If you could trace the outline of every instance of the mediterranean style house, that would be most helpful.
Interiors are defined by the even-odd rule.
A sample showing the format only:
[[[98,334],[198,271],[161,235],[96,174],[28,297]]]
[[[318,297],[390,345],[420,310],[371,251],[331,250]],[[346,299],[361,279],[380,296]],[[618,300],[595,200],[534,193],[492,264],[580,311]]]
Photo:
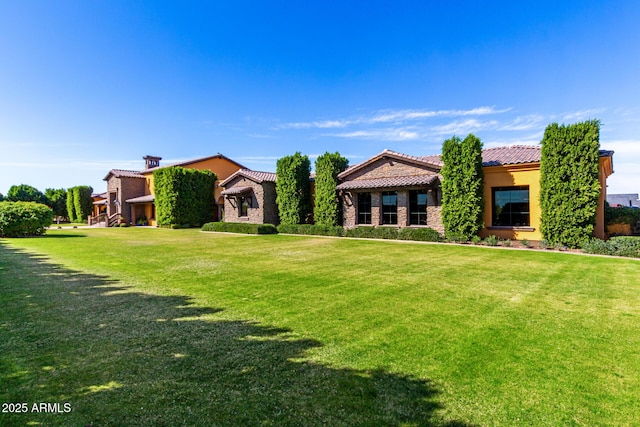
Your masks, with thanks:
[[[439,155],[417,157],[385,150],[383,152],[359,164],[350,167],[337,176],[341,182],[337,187],[343,207],[344,227],[367,226],[428,227],[444,232],[440,214],[442,198],[440,169],[443,165]],[[504,239],[519,239],[538,240],[542,239],[540,228],[541,209],[540,204],[540,164],[541,154],[539,146],[513,145],[482,150],[484,178],[484,227],[480,234],[483,238],[491,234]],[[606,179],[612,172],[612,151],[600,150],[599,177],[601,191],[596,218],[595,237],[606,238],[604,212],[606,193]]]
[[[440,171],[443,165],[440,155],[422,156],[411,156],[389,150],[385,150],[371,158],[350,167],[338,175],[339,182],[336,189],[343,209],[343,226],[350,228],[361,226],[428,227],[444,233],[441,217],[442,192]],[[495,235],[503,239],[541,240],[540,221],[541,215],[540,200],[540,146],[514,145],[484,149],[482,153],[484,177],[484,227],[481,231],[480,236]],[[275,195],[276,174],[242,169],[222,182],[227,222],[278,223]],[[606,238],[604,211],[606,192],[606,180],[613,172],[612,161],[613,151],[600,150],[599,167],[599,178],[601,190],[596,218],[595,237]]]
[[[160,168],[170,166],[177,166],[202,170],[209,170],[215,173],[218,179],[215,189],[215,204],[212,219],[219,219],[223,217],[224,201],[219,183],[241,169],[246,169],[242,165],[219,153],[212,156],[185,161],[165,166],[160,166],[161,157],[149,156],[142,157],[145,161],[145,169],[141,171],[135,171],[115,169],[110,170],[104,179],[107,183],[107,191],[99,198],[93,199],[98,203],[106,205],[106,216],[110,225],[122,216],[124,222],[131,223],[143,220],[149,225],[157,225],[154,199],[155,201],[153,178],[153,172]],[[93,217],[90,222],[99,221],[103,218]]]

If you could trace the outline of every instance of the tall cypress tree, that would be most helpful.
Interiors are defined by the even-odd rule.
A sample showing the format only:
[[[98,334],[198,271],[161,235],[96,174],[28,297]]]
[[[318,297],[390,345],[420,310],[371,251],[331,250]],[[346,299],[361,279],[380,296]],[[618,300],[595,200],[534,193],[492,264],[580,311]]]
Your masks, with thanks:
[[[440,172],[443,178],[442,187],[442,209],[441,213],[446,237],[452,239],[469,240],[483,228],[483,216],[484,208],[483,191],[482,142],[474,134],[470,134],[463,140],[455,136],[443,142],[442,154],[443,166]]]
[[[76,210],[75,205],[75,196],[77,188],[76,187],[72,187],[67,190],[67,194],[66,203],[68,216],[70,222],[77,222]]]
[[[560,125],[553,123],[546,128],[541,144],[541,190],[540,199],[542,212],[541,229],[544,239],[553,244],[559,244],[571,247],[579,247],[593,235],[598,201],[600,195],[599,172],[599,135],[600,121],[591,120],[571,125]]]
[[[283,157],[277,160],[276,176],[276,201],[279,211],[280,221],[282,224],[289,225],[301,224],[307,221],[311,214],[310,191],[310,162],[308,156],[297,152],[293,155]]]
[[[317,158],[315,164],[315,170],[316,174],[315,181],[314,220],[316,224],[326,226],[332,226],[341,225],[342,219],[342,214],[341,205],[336,191],[337,181],[337,175],[348,167],[348,160],[337,152],[333,153],[327,152]]]

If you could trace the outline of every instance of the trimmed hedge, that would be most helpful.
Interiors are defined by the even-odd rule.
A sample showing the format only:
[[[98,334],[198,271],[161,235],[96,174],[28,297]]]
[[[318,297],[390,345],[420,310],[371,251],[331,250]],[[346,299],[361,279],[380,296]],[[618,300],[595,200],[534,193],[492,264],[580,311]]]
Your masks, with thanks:
[[[619,256],[640,258],[640,237],[622,236],[617,237],[614,237],[607,241],[605,241],[598,239],[593,239],[585,244],[583,247],[583,252],[587,253]]]
[[[482,141],[470,133],[463,141],[455,136],[443,142],[442,153],[442,160],[444,164],[441,170],[442,179],[442,206],[441,215],[446,237],[450,239],[458,239],[469,240],[483,228],[483,213],[484,209],[483,192],[484,173],[482,166]]]
[[[434,242],[438,242],[442,240],[440,234],[436,230],[429,228],[403,228],[398,231],[398,239],[402,240],[425,241]]]
[[[277,230],[275,226],[271,224],[253,224],[243,223],[221,222],[210,222],[202,225],[202,231],[221,232],[225,232],[249,234],[277,234]]]
[[[68,216],[70,222],[77,222],[77,218],[75,205],[74,201],[77,193],[77,187],[72,187],[68,189],[67,188],[66,205]]]
[[[341,226],[329,226],[314,224],[316,225],[302,224],[293,225],[281,224],[277,227],[278,233],[291,234],[314,235],[341,237],[345,235],[345,229]]]
[[[347,237],[364,238],[387,239],[398,239],[398,228],[376,227],[357,227],[355,228],[346,230],[345,235]]]
[[[276,200],[281,224],[295,224],[308,223],[312,214],[311,209],[310,163],[308,156],[296,152],[294,155],[286,156],[277,160],[276,172]]]
[[[23,237],[44,235],[47,227],[52,224],[53,212],[51,208],[43,204],[32,202],[12,202],[4,201],[0,203],[0,237]]]
[[[553,245],[565,245],[569,247],[580,247],[591,238],[594,230],[597,207],[600,194],[599,171],[599,133],[600,123],[596,119],[571,125],[560,125],[553,123],[546,128],[541,144],[541,178],[540,201],[542,212],[540,229],[544,238]]]
[[[328,226],[335,226],[342,223],[342,208],[336,188],[338,184],[337,175],[346,169],[349,163],[348,160],[337,152],[333,153],[327,152],[317,158],[315,164],[315,170],[316,174],[315,181],[314,208],[314,220],[317,225]]]
[[[196,170],[175,166],[158,169],[154,173],[155,201],[158,225],[162,227],[169,227],[174,228],[178,225],[183,228],[190,227],[199,227],[213,219],[213,207],[215,203],[214,187],[217,176],[209,170]]]

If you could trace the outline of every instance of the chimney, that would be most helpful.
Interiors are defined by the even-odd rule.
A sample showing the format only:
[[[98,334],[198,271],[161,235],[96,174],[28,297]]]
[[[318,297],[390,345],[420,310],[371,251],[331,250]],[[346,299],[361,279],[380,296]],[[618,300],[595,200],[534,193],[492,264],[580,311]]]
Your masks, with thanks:
[[[142,158],[145,160],[145,169],[149,169],[153,168],[161,166],[160,165],[160,161],[162,158],[160,157],[147,155]]]

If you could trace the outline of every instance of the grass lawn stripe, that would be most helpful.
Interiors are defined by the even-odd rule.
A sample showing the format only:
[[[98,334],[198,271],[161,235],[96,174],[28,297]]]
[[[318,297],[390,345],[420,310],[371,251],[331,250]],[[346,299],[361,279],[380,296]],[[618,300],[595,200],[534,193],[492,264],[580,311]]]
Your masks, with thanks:
[[[92,384],[84,374],[75,374],[75,391],[66,390],[69,398],[83,400],[81,390],[112,397],[110,407],[134,425],[138,402],[158,411],[158,399],[176,399],[187,409],[177,411],[194,426],[206,417],[231,426],[235,421],[321,425],[325,416],[333,425],[629,425],[640,423],[636,408],[640,394],[640,342],[637,326],[640,312],[640,265],[636,261],[546,253],[295,236],[255,236],[253,237],[200,233],[194,230],[71,230],[48,232],[50,238],[5,240],[1,265],[3,304],[12,308],[3,317],[2,335],[22,327],[30,340],[4,357],[8,372],[29,374],[45,362],[55,369],[58,351],[69,360],[69,366],[86,366],[86,375],[103,369],[104,361],[112,368]],[[23,285],[40,289],[42,302],[26,306],[22,297],[5,300],[4,293],[16,293],[15,269],[23,259],[46,266],[56,265],[72,277],[82,275],[108,283],[88,287],[91,291],[80,309],[68,292],[49,297],[61,285],[54,274],[43,289],[27,275]],[[208,388],[207,396],[231,390],[236,399],[204,414],[195,408],[199,398],[191,389]],[[233,326],[233,343],[224,342],[235,351],[221,354],[205,347],[211,331]],[[206,366],[244,373],[251,378],[260,373],[259,384],[211,379]],[[82,334],[73,330],[97,327],[95,323],[107,315],[121,320],[104,323],[109,335]],[[147,361],[181,385],[178,391],[143,367]],[[292,390],[280,380],[317,390],[317,394],[294,387],[303,402],[288,402]],[[399,401],[375,390],[400,387]],[[17,380],[23,394],[36,393],[28,380]],[[101,419],[89,405],[81,422]],[[56,340],[33,332],[58,328]],[[53,324],[40,319],[52,311],[60,312]],[[73,352],[68,343],[93,349],[90,352]],[[21,251],[47,255],[46,264]],[[37,341],[41,355],[24,352]],[[272,361],[277,368],[271,373],[260,361]],[[254,391],[280,397],[258,399]],[[175,421],[166,412],[153,419]],[[190,362],[187,373],[174,364]],[[36,319],[20,324],[28,311]],[[171,368],[164,365],[164,357],[174,357]],[[130,328],[125,318],[142,328]],[[358,418],[339,408],[358,412]]]

